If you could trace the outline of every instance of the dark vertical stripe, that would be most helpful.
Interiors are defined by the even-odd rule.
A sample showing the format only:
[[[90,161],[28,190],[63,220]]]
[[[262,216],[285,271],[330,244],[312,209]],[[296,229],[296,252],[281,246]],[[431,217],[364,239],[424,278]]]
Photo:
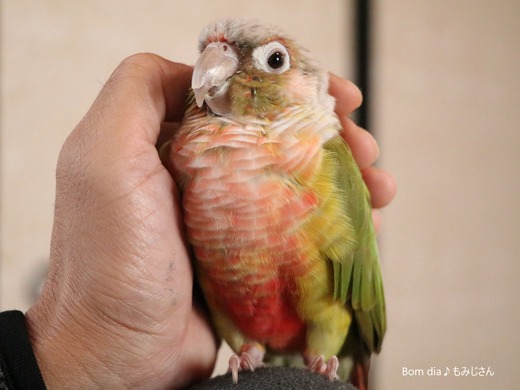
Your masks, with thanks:
[[[361,90],[364,98],[362,106],[358,110],[356,120],[358,125],[370,131],[371,98],[370,81],[370,52],[371,26],[370,22],[371,10],[371,0],[355,0],[355,31],[356,83]]]

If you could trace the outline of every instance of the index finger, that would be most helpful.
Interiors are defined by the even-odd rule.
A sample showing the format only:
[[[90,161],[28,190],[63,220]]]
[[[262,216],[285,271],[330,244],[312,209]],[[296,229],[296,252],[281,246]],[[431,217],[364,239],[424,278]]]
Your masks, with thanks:
[[[113,73],[99,94],[85,118],[91,126],[79,126],[80,130],[92,132],[87,136],[92,142],[100,141],[107,143],[131,138],[144,140],[154,145],[159,137],[161,123],[165,121],[177,121],[181,119],[184,111],[187,94],[191,79],[192,68],[186,65],[171,62],[159,56],[151,54],[138,54],[125,59]],[[94,134],[91,129],[96,129]]]
[[[339,117],[349,115],[362,104],[362,93],[355,84],[332,73],[329,73],[329,92],[336,100],[336,104],[335,111]]]

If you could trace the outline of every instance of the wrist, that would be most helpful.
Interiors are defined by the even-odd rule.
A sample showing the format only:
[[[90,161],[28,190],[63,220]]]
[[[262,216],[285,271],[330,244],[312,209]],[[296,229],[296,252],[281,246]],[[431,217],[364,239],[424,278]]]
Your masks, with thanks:
[[[64,316],[54,313],[59,318],[51,318],[40,301],[26,313],[26,321],[29,338],[41,373],[48,389],[81,389],[124,388],[123,384],[118,377],[109,372],[107,365],[98,360],[93,352],[96,348],[96,341],[84,335],[84,331],[80,329],[72,322],[64,320]],[[81,342],[81,339],[90,341],[88,346]]]

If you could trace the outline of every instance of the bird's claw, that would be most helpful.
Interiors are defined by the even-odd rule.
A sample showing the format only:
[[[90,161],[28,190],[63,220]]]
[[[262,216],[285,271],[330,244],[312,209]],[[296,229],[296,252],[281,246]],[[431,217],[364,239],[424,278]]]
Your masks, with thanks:
[[[261,344],[255,343],[248,343],[243,345],[240,351],[240,354],[234,354],[230,357],[229,362],[229,371],[231,372],[233,381],[234,384],[238,383],[238,371],[248,369],[246,370],[255,371],[255,368],[263,366],[263,359],[265,352],[265,348]]]
[[[310,371],[317,373],[322,374],[328,377],[329,381],[334,381],[337,377],[337,373],[339,366],[339,361],[337,357],[333,355],[326,363],[322,354],[310,360],[309,364],[307,366]]]
[[[236,384],[238,383],[238,372],[241,370],[247,369],[251,371],[255,371],[255,365],[250,355],[246,352],[242,352],[240,355],[234,354],[230,357],[229,362],[229,370],[232,375],[233,383]]]

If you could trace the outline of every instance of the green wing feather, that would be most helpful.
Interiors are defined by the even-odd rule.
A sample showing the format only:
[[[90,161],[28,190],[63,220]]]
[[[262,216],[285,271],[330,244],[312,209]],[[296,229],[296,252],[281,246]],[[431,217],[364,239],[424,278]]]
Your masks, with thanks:
[[[351,220],[350,222],[355,233],[356,245],[340,254],[340,261],[331,261],[334,278],[334,298],[353,308],[358,331],[370,351],[379,352],[386,327],[385,304],[376,238],[371,213],[370,196],[357,165],[346,142],[338,135],[324,145],[325,150],[337,159],[336,174],[338,188],[344,193],[344,205],[346,214]],[[328,250],[337,253],[337,248],[329,248]]]

